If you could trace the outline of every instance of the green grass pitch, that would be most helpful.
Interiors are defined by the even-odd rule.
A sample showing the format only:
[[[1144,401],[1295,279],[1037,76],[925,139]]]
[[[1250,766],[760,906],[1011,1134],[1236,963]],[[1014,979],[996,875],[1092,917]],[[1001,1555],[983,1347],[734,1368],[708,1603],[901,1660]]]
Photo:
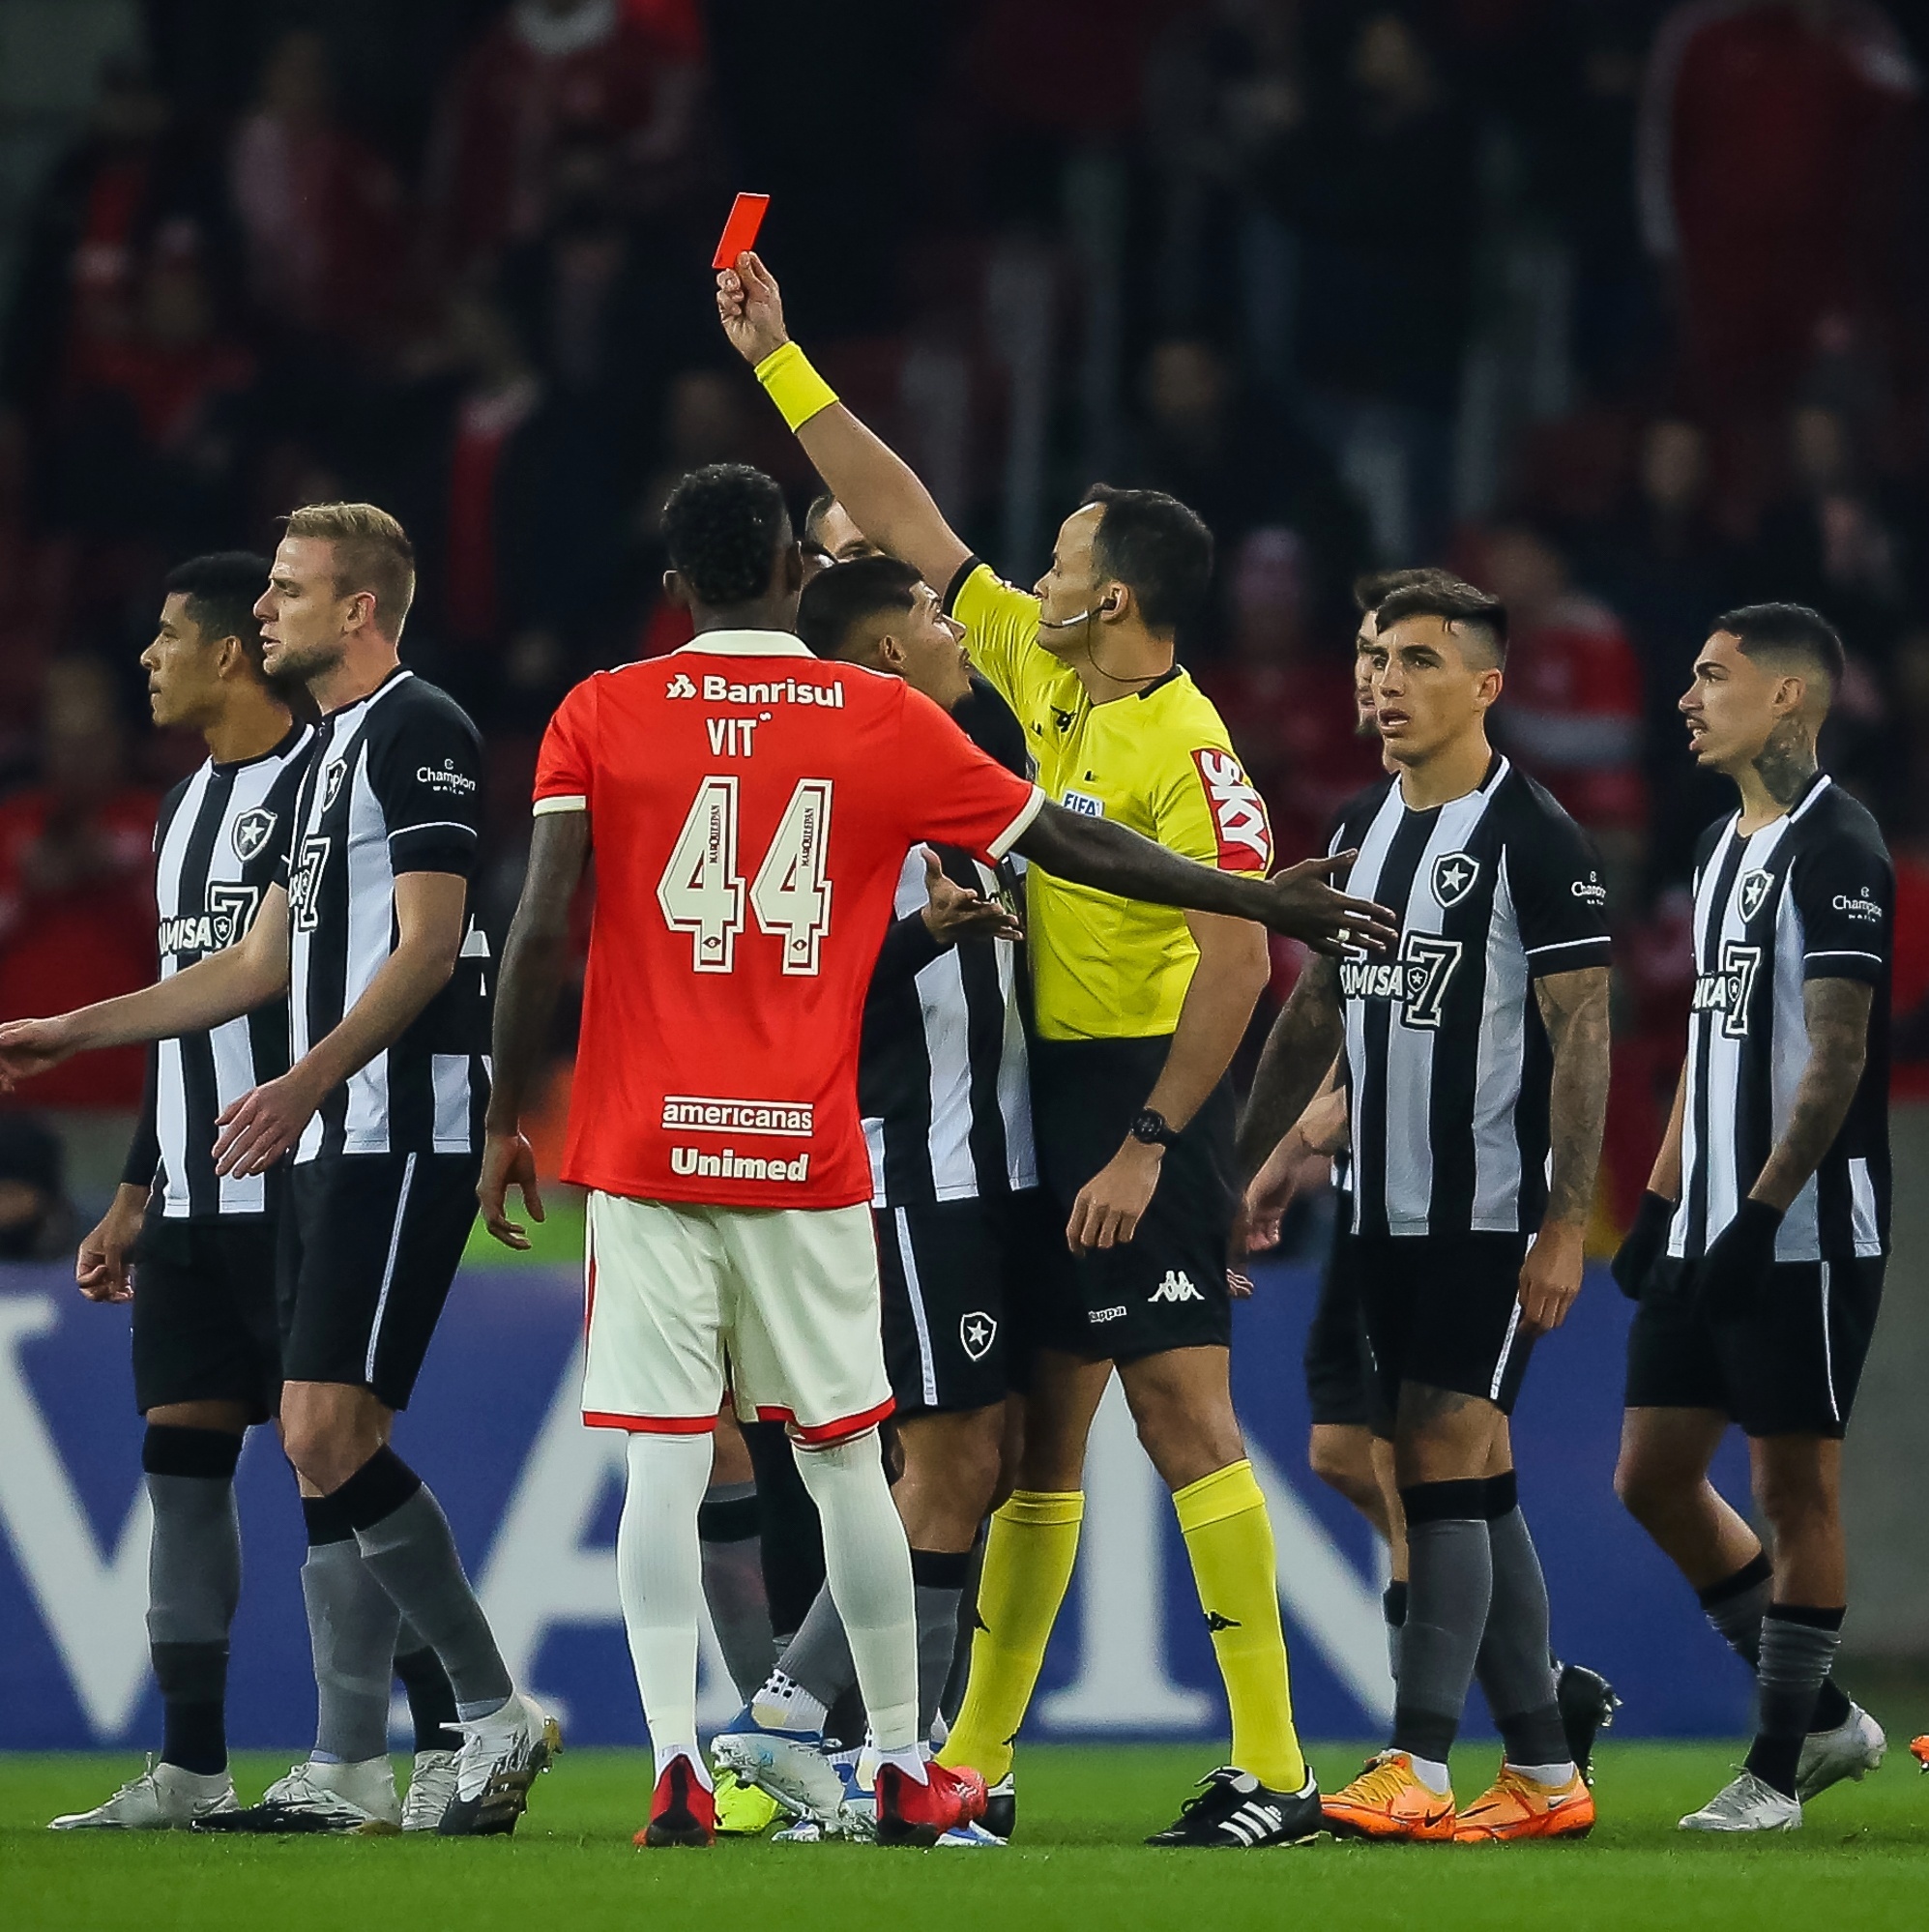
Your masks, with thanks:
[[[1898,1742],[1880,1774],[1818,1800],[1799,1834],[1746,1844],[1683,1838],[1673,1822],[1724,1782],[1733,1751],[1705,1745],[1605,1744],[1596,1788],[1603,1820],[1586,1844],[1451,1849],[1332,1845],[1248,1855],[1145,1851],[1137,1838],[1167,1822],[1205,1760],[1193,1749],[1027,1747],[1020,1758],[1021,1842],[1005,1852],[884,1853],[873,1848],[726,1842],[711,1853],[636,1853],[629,1844],[647,1797],[648,1761],[632,1752],[570,1752],[542,1782],[513,1841],[208,1839],[181,1833],[120,1837],[46,1833],[47,1816],[99,1801],[129,1769],[125,1757],[0,1757],[0,1922],[14,1932],[388,1932],[702,1928],[700,1932],[871,1932],[871,1928],[1181,1928],[1181,1932],[1313,1927],[1557,1932],[1796,1927],[1841,1932],[1929,1926],[1929,1787]],[[1326,1745],[1314,1758],[1334,1785],[1359,1761],[1359,1747]],[[255,1755],[237,1767],[245,1798],[287,1765]],[[1471,1799],[1488,1768],[1483,1748],[1466,1746],[1455,1769]]]

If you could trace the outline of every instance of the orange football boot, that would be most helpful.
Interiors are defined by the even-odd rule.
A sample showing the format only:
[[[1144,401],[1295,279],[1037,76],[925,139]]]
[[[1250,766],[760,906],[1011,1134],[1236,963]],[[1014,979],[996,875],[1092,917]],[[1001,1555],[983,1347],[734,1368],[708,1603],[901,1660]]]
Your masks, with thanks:
[[[1452,1794],[1434,1794],[1414,1775],[1410,1754],[1391,1750],[1379,1753],[1348,1786],[1323,1798],[1323,1818],[1335,1834],[1388,1842],[1452,1842],[1456,1816]]]
[[[1912,1753],[1918,1761],[1925,1771],[1929,1771],[1929,1735],[1924,1735],[1912,1741],[1910,1747]]]
[[[1452,1837],[1457,1844],[1468,1844],[1586,1836],[1596,1821],[1593,1793],[1578,1772],[1569,1782],[1556,1786],[1543,1785],[1504,1762],[1495,1784],[1459,1814]]]

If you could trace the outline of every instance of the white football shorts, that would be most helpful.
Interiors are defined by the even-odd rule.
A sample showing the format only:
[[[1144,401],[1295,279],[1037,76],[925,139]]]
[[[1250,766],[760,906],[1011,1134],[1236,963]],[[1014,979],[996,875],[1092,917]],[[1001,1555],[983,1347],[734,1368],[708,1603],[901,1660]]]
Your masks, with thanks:
[[[586,1257],[587,1340],[582,1404],[586,1424],[633,1431],[698,1434],[712,1429],[727,1386],[740,1418],[786,1421],[804,1441],[833,1442],[876,1424],[893,1408],[883,1357],[878,1263],[869,1207],[762,1210],[638,1199],[592,1191],[588,1204]]]

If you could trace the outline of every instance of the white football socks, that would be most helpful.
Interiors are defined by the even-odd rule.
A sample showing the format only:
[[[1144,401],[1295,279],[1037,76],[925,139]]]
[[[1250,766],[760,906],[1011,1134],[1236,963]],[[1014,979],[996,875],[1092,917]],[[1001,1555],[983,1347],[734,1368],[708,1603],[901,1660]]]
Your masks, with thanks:
[[[1411,1766],[1415,1778],[1436,1797],[1446,1795],[1450,1788],[1448,1767],[1444,1763],[1428,1760],[1410,1754]]]
[[[828,1585],[849,1641],[879,1757],[921,1781],[926,1780],[918,1733],[918,1655],[915,1596],[909,1545],[883,1470],[874,1430],[824,1449],[799,1449],[796,1465],[821,1517]]]
[[[672,1435],[638,1431],[628,1438],[628,1484],[615,1545],[618,1592],[641,1702],[660,1771],[679,1752],[701,1764],[696,1728],[696,1681],[699,1622],[703,1599],[697,1513],[709,1482],[714,1449],[710,1434]]]
[[[822,1699],[779,1669],[775,1671],[750,1701],[751,1715],[757,1724],[771,1729],[822,1733],[829,1710]]]

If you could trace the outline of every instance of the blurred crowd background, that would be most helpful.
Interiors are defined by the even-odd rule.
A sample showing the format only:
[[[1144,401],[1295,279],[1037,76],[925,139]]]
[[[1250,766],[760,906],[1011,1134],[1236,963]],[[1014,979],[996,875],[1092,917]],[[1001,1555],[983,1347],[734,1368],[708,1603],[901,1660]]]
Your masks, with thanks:
[[[202,749],[150,730],[138,665],[170,564],[212,547],[273,547],[276,517],[306,499],[369,498],[405,519],[424,565],[404,657],[468,705],[490,743],[492,839],[482,900],[499,933],[520,886],[530,771],[552,704],[587,670],[673,648],[688,633],[660,595],[659,504],[678,473],[716,458],[762,462],[805,497],[810,476],[715,325],[708,258],[734,189],[775,196],[762,244],[799,334],[846,396],[906,453],[980,552],[1020,582],[1043,567],[1057,520],[1094,478],[1169,488],[1208,517],[1221,548],[1213,613],[1182,646],[1271,802],[1284,857],[1319,846],[1331,809],[1378,770],[1351,730],[1352,578],[1371,566],[1446,561],[1509,600],[1516,633],[1498,734],[1594,834],[1609,867],[1620,941],[1617,1066],[1604,1223],[1638,1196],[1678,1067],[1689,984],[1686,875],[1694,838],[1725,795],[1690,771],[1674,707],[1711,615],[1737,600],[1799,598],[1840,624],[1852,657],[1824,758],[1881,816],[1899,861],[1899,1090],[1929,1095],[1929,21],[1866,0],[0,0],[0,1017],[51,1010],[146,982],[154,965],[149,843],[157,796]],[[0,1113],[0,1253],[54,1250],[96,1184],[60,1163],[99,1124],[108,1186],[142,1074],[137,1052],[63,1068]]]

